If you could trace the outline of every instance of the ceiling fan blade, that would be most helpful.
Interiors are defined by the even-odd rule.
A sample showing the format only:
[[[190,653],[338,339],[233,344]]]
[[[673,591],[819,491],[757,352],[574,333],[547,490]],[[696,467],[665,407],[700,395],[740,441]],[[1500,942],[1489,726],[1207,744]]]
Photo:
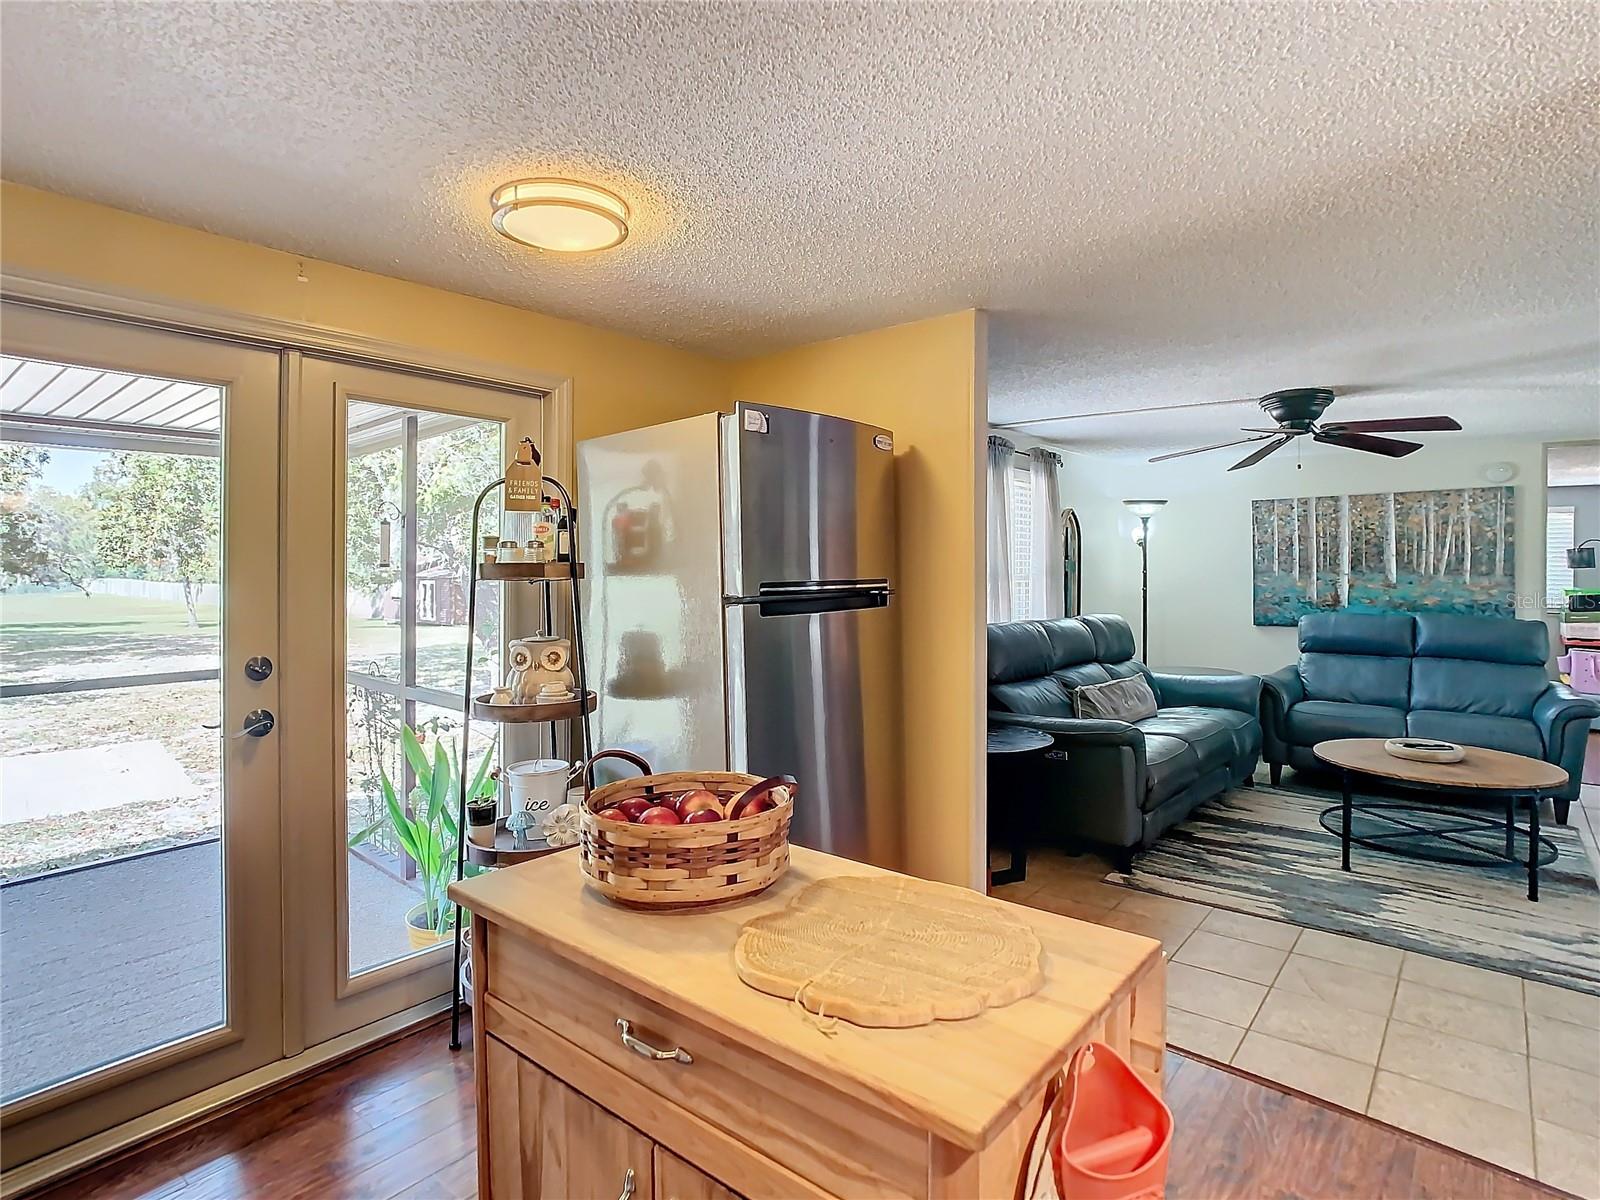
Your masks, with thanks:
[[[1260,448],[1229,468],[1230,472],[1254,465],[1293,440],[1292,435],[1283,434],[1278,436],[1266,445]]]
[[[1272,434],[1264,434],[1256,437],[1249,437],[1227,442],[1189,449],[1184,451],[1168,453],[1151,458],[1149,462],[1154,463],[1222,448],[1264,440]]]
[[[1313,435],[1314,440],[1321,443],[1398,458],[1408,455],[1423,447],[1421,443],[1372,436],[1360,433],[1318,432]]]
[[[1454,418],[1447,416],[1430,416],[1426,417],[1395,418],[1367,420],[1342,421],[1321,425],[1321,431],[1327,433],[1349,433],[1427,431],[1459,431],[1463,427]]]

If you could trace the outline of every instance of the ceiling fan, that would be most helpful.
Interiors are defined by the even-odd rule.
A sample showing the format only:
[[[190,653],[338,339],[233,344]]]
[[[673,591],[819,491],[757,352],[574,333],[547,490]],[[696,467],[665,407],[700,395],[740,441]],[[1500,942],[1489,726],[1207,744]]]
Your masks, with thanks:
[[[1275,429],[1245,428],[1241,431],[1255,436],[1152,457],[1151,463],[1259,441],[1266,443],[1228,469],[1232,471],[1253,466],[1299,437],[1310,436],[1315,442],[1398,458],[1422,448],[1421,443],[1371,435],[1392,432],[1455,431],[1463,428],[1453,417],[1441,416],[1388,418],[1319,424],[1318,420],[1335,398],[1335,392],[1326,388],[1296,388],[1271,393],[1259,399],[1259,406],[1277,424]]]

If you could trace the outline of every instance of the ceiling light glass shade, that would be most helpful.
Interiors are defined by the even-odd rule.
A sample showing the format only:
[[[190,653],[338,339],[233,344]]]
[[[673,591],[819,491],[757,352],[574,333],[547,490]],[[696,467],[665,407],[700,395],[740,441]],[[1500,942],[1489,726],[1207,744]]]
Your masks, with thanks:
[[[1142,518],[1153,517],[1168,502],[1163,499],[1130,500],[1122,501],[1128,509],[1135,515]]]
[[[629,208],[621,198],[602,188],[572,180],[546,178],[517,181],[500,186],[491,196],[493,227],[507,238],[538,249],[564,253],[580,253],[608,249],[620,244],[628,235]]]

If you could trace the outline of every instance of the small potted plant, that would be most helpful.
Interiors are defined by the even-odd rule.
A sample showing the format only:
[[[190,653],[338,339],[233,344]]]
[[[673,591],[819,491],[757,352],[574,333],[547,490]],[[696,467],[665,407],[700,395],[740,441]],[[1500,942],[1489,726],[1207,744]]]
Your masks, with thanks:
[[[391,780],[380,764],[380,779],[386,811],[385,816],[349,838],[350,846],[361,845],[387,824],[406,854],[415,862],[423,899],[404,914],[411,948],[423,950],[450,938],[455,928],[455,907],[445,894],[454,872],[459,833],[454,812],[460,779],[455,762],[443,739],[436,739],[431,759],[417,734],[409,727],[401,726],[402,748],[417,780],[406,804],[402,804]],[[468,790],[469,805],[488,797],[492,805],[496,785],[489,776],[493,750],[490,746],[478,766]]]
[[[467,805],[468,836],[471,843],[478,846],[493,849],[497,830],[498,808],[496,798],[492,795],[470,799]]]

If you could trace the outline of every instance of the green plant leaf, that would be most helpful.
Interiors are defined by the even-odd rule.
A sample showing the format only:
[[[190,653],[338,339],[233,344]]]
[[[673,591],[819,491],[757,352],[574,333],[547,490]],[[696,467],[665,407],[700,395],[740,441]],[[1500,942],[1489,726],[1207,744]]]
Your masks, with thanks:
[[[353,848],[362,844],[374,835],[380,828],[389,823],[388,817],[384,817],[377,820],[368,826],[348,838],[347,845]]]
[[[493,781],[486,779],[491,768],[495,748],[492,743],[486,750],[480,762],[468,792],[469,799],[478,798],[485,795],[494,795]]]
[[[380,766],[380,777],[384,799],[391,825],[405,852],[420,863],[413,822],[406,815],[385,770]]]
[[[432,768],[426,751],[414,730],[402,724],[401,731],[402,750],[417,779],[418,785],[426,791],[432,789]]]
[[[454,798],[450,795],[455,777],[442,740],[435,742],[435,754],[430,783],[430,792],[427,808],[427,820],[430,827],[436,824],[448,801]]]

